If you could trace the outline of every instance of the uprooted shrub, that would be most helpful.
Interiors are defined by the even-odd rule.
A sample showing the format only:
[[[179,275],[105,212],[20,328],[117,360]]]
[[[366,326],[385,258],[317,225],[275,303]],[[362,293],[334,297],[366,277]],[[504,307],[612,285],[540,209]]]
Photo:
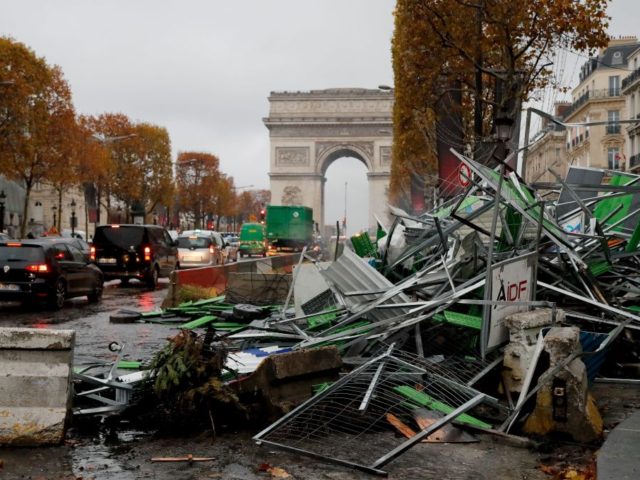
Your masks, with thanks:
[[[144,411],[148,421],[153,419],[157,427],[175,432],[208,429],[214,430],[233,419],[240,421],[243,416],[244,409],[233,392],[223,384],[221,376],[227,353],[222,343],[212,341],[213,334],[198,335],[188,330],[182,330],[179,334],[169,339],[168,344],[156,353],[150,365],[151,374],[143,389],[143,399],[138,405],[138,411]]]

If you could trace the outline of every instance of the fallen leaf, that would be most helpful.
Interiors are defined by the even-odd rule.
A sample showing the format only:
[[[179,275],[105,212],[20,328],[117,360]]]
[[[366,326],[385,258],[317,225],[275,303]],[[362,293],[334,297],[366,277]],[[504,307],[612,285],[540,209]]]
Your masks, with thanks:
[[[278,467],[272,467],[267,470],[267,472],[274,478],[291,478],[291,475],[283,469]]]

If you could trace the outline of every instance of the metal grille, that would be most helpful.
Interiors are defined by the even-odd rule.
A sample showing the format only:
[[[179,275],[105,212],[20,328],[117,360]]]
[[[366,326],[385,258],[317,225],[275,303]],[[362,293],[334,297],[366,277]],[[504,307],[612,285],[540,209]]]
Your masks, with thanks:
[[[372,473],[383,474],[381,467],[401,454],[423,438],[455,418],[460,422],[488,428],[492,426],[466,412],[486,399],[485,395],[467,386],[452,381],[434,372],[424,359],[414,364],[406,361],[403,355],[391,355],[390,350],[386,353],[371,360],[344,377],[256,436],[255,440],[277,447],[348,466]],[[438,412],[443,417],[422,431],[414,418],[417,409],[422,407]],[[400,437],[391,423],[395,418],[419,433],[411,438]]]
[[[316,313],[321,311],[335,306],[335,299],[333,293],[330,289],[328,289],[301,305],[301,309],[305,315]]]

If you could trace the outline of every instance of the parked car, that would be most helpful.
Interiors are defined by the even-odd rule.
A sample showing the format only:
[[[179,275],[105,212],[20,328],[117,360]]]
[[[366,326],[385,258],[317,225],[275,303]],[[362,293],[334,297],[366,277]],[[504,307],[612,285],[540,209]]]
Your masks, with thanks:
[[[24,302],[43,301],[52,309],[61,309],[66,299],[86,295],[91,303],[100,300],[103,290],[103,274],[83,253],[65,238],[45,238],[0,242],[0,299],[10,301],[20,301]]]
[[[145,225],[117,224],[97,227],[91,248],[91,257],[103,272],[105,278],[120,279],[123,284],[127,284],[131,278],[138,279],[146,283],[152,289],[156,287],[159,277],[168,277],[174,269],[179,268],[178,252],[177,243],[173,241],[165,228],[157,225]]]
[[[257,223],[245,223],[242,227],[239,239],[239,247],[238,251],[241,257],[255,255],[255,254],[259,255],[266,256],[267,252],[265,229],[264,225]]]
[[[7,241],[12,240],[11,236],[8,235],[8,234],[1,232],[0,233],[0,241]]]
[[[177,239],[179,260],[181,268],[221,265],[226,262],[226,253],[224,249],[225,245],[221,235],[217,232],[202,230],[196,230],[194,231],[184,231]]]

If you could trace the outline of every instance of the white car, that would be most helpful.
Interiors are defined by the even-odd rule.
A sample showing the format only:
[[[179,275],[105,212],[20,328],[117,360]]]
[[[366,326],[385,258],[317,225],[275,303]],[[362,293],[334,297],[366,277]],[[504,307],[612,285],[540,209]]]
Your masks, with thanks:
[[[220,265],[226,263],[226,254],[224,242],[219,233],[205,230],[183,231],[177,239],[179,262],[181,268],[187,268]]]

